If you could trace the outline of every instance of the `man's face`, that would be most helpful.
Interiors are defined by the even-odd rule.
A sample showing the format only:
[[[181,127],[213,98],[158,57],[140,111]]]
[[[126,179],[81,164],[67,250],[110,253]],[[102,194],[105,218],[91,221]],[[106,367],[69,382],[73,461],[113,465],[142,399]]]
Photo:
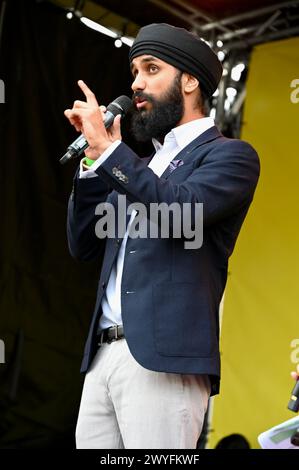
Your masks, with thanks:
[[[132,85],[133,95],[133,100],[135,108],[132,118],[132,132],[136,139],[140,141],[147,141],[153,138],[162,139],[170,130],[178,125],[182,118],[184,113],[184,104],[183,95],[181,89],[181,79],[182,73],[174,67],[159,59],[149,55],[143,55],[134,59],[131,66],[134,81]]]

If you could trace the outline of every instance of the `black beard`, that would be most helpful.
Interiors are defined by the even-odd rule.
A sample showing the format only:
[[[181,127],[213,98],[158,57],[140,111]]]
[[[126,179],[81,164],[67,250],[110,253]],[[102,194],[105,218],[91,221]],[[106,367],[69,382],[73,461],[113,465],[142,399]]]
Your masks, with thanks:
[[[135,139],[140,142],[146,142],[154,138],[161,141],[165,136],[169,132],[181,121],[184,111],[183,97],[181,89],[181,78],[182,74],[178,73],[174,80],[170,89],[158,100],[149,95],[145,94],[141,92],[137,92],[133,95],[133,99],[138,96],[152,104],[152,108],[149,110],[134,111],[132,115],[131,126],[131,132]]]

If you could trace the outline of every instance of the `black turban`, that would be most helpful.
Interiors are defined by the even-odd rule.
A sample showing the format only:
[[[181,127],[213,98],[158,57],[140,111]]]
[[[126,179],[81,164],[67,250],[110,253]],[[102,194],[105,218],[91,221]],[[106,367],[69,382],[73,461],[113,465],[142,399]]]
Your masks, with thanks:
[[[172,65],[183,72],[187,72],[199,80],[200,86],[206,97],[210,97],[216,90],[222,75],[222,66],[217,56],[209,46],[205,42],[195,35],[184,29],[162,23],[160,24],[151,24],[141,28],[138,33],[130,50],[129,57],[130,62],[136,57],[145,54],[150,54]]]

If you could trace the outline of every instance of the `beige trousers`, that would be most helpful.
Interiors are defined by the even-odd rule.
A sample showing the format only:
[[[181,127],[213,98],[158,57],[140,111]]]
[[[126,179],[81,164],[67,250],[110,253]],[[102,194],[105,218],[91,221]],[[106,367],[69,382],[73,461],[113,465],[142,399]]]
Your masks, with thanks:
[[[167,373],[150,371],[140,366],[132,356],[124,338],[110,344],[104,343],[97,353],[85,378],[76,432],[76,444],[78,449],[195,449],[202,427],[210,392],[209,379],[205,376]]]

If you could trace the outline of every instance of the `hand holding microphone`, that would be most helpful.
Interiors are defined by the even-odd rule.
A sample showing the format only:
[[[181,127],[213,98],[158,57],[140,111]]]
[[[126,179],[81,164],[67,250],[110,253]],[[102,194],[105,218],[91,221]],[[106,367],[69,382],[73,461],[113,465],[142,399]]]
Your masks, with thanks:
[[[76,130],[83,132],[68,148],[66,153],[60,160],[61,165],[71,159],[79,156],[85,151],[86,156],[91,159],[96,159],[116,140],[121,140],[120,123],[121,117],[125,115],[131,107],[132,103],[131,99],[124,95],[119,97],[107,106],[107,110],[103,106],[100,108],[94,94],[81,79],[78,83],[86,98],[86,102],[80,101],[75,101],[73,108],[65,111],[64,113]]]

